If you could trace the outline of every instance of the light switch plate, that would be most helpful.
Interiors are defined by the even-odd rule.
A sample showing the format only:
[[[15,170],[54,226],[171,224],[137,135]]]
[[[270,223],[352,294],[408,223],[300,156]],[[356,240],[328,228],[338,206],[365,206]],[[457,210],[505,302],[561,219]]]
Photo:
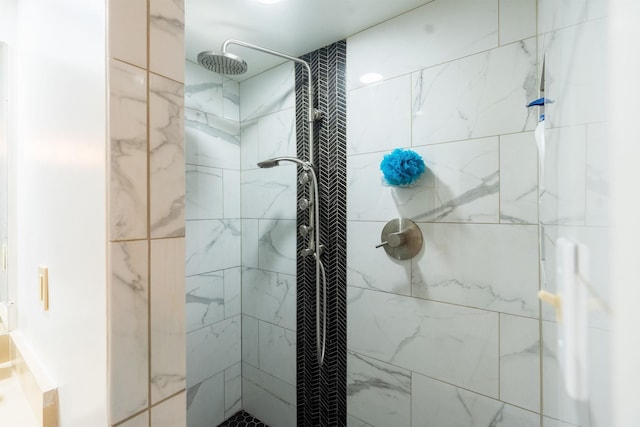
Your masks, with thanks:
[[[38,270],[39,292],[40,300],[45,311],[48,311],[49,307],[49,301],[48,278],[48,268],[44,266],[39,266]]]

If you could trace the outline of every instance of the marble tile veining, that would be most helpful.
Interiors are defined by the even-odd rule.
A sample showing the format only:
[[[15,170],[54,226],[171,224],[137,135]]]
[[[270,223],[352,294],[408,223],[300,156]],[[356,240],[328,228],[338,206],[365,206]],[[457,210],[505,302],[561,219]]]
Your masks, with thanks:
[[[150,92],[149,108],[150,132],[149,150],[150,198],[150,223],[151,237],[155,238],[184,236],[185,206],[185,172],[183,97],[183,85],[179,84],[160,76],[150,74],[149,88]]]
[[[432,425],[440,427],[474,426],[491,427],[538,427],[540,423],[539,415],[511,405],[414,373],[412,373],[412,418],[414,425]]]
[[[186,271],[188,276],[239,266],[241,253],[240,243],[241,237],[240,220],[200,220],[198,221],[188,221],[186,225]]]
[[[279,272],[295,275],[296,271],[296,240],[297,236],[296,221],[292,220],[259,220],[259,235],[258,246],[259,268],[270,271]]]
[[[411,372],[355,353],[348,353],[347,366],[347,409],[349,414],[372,425],[401,426],[410,426],[411,404]]]
[[[214,271],[216,272],[204,273],[186,278],[186,328],[187,332],[215,323],[224,319],[225,300],[224,297],[224,271]]]
[[[419,224],[426,243],[422,252],[413,260],[413,296],[479,308],[532,317],[538,317],[538,298],[537,225],[453,224]]]
[[[522,133],[500,136],[500,223],[517,223],[536,224],[538,219],[538,153],[533,132]]]
[[[123,240],[147,238],[147,94],[147,80],[145,71],[113,59],[110,63],[110,132],[109,155],[110,159],[109,214],[110,219],[109,236],[110,240]]]
[[[538,86],[536,60],[536,38],[532,38],[424,70],[412,74],[413,88],[413,146],[532,130],[537,122],[535,112],[524,107],[529,100],[536,99]]]
[[[348,292],[348,322],[347,327],[348,347],[350,351],[452,383],[494,397],[498,397],[498,313],[422,300],[414,298],[349,287]]]
[[[147,0],[112,0],[108,2],[109,14],[109,26],[117,31],[109,30],[109,42],[110,56],[124,61],[142,68],[146,68],[147,62]]]
[[[110,243],[111,276],[109,283],[109,331],[112,342],[117,342],[118,346],[110,345],[109,350],[109,358],[111,413],[111,420],[115,422],[120,421],[147,407],[149,402],[148,389],[149,375],[148,294],[149,290],[148,271],[148,243],[144,241]]]
[[[258,269],[243,268],[242,305],[243,313],[276,325],[292,330],[296,330],[296,277],[288,274],[270,272]]]
[[[296,383],[296,332],[265,322],[259,321],[259,368],[265,372],[294,386]]]
[[[281,65],[273,68],[252,78],[243,81],[240,85],[240,99],[242,99],[240,107],[240,117],[243,122],[295,106],[294,79],[294,66],[292,62],[288,61]]]
[[[149,67],[151,71],[165,76],[179,82],[184,82],[184,60],[185,56],[184,41],[184,0],[149,0]]]
[[[223,89],[223,76],[208,70],[198,64],[187,60],[185,63],[185,107],[220,117],[223,115],[223,103],[222,99]]]
[[[186,108],[185,113],[185,130],[186,145],[185,152],[187,164],[239,170],[240,166],[240,128],[238,123],[211,115],[206,113]]]
[[[185,277],[184,262],[174,262],[183,258],[185,245],[184,238],[151,240],[151,247],[150,296],[151,304],[151,401],[155,403],[185,388],[186,380],[185,339]]]
[[[220,219],[224,217],[224,199],[226,195],[223,189],[224,184],[223,173],[222,169],[190,165],[186,165],[186,203],[185,220],[202,219]]]
[[[187,391],[187,427],[209,427],[219,425],[224,419],[224,372],[221,372],[191,387]]]

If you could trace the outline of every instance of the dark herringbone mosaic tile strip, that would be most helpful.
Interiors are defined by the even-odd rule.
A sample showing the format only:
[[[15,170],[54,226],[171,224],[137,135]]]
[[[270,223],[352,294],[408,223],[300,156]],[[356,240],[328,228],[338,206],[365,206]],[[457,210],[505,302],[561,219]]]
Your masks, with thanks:
[[[308,62],[312,70],[315,98],[315,107],[324,112],[324,118],[314,125],[314,158],[319,180],[320,218],[323,235],[322,242],[327,249],[323,257],[327,274],[327,350],[323,369],[318,369],[315,345],[315,268],[313,263],[298,257],[297,336],[298,340],[297,369],[298,425],[311,426],[346,426],[346,204],[346,42],[341,41],[308,54],[301,58]],[[296,120],[298,156],[307,157],[306,82],[303,68],[296,68]],[[298,225],[303,224],[303,219],[298,219]],[[298,250],[304,246],[299,241]]]

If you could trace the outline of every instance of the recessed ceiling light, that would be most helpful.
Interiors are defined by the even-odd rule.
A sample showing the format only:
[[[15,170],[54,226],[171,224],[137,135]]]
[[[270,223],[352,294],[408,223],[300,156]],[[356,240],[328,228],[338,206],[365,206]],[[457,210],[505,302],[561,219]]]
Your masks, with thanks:
[[[265,4],[274,4],[279,2],[282,0],[256,0],[260,3]]]
[[[365,73],[367,74],[363,74],[360,78],[360,82],[364,84],[369,84],[377,82],[383,80],[383,76],[381,74],[377,73]]]

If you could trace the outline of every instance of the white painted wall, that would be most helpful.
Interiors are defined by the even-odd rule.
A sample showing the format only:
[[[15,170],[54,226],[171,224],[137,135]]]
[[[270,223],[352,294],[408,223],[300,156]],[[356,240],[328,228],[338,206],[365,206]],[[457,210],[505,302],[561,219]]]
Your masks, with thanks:
[[[638,385],[640,381],[640,339],[636,329],[640,323],[638,273],[640,258],[638,243],[640,236],[640,203],[637,198],[640,175],[638,164],[640,154],[638,118],[640,114],[638,76],[640,72],[640,60],[637,54],[637,44],[640,37],[640,4],[635,0],[611,0],[610,5],[611,24],[609,28],[611,69],[610,80],[611,88],[610,99],[612,123],[610,164],[612,189],[611,194],[611,258],[614,319],[613,350],[612,360],[613,374],[613,397],[614,427],[636,426],[640,424],[640,412],[638,408]]]
[[[17,8],[17,37],[15,47],[16,74],[14,82],[16,140],[15,138],[16,188],[17,245],[13,249],[17,262],[12,265],[17,275],[19,327],[59,388],[61,427],[105,426],[107,422],[106,405],[106,218],[106,76],[105,65],[106,51],[105,30],[106,12],[104,0],[57,0],[53,1],[21,0]],[[49,267],[50,311],[43,312],[38,298],[37,270],[39,263]]]

